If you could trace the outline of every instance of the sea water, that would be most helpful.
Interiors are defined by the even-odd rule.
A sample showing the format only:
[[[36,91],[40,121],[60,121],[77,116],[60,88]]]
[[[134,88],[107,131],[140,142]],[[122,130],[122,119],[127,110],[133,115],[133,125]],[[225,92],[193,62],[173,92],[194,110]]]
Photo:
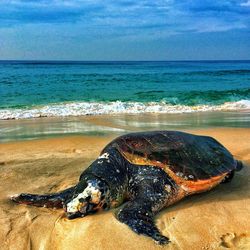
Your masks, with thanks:
[[[22,118],[79,116],[99,114],[125,114],[152,113],[181,113],[215,111],[235,111],[248,110],[250,106],[250,61],[182,61],[174,62],[170,61],[162,62],[80,62],[46,61],[0,61],[0,119],[18,119]]]

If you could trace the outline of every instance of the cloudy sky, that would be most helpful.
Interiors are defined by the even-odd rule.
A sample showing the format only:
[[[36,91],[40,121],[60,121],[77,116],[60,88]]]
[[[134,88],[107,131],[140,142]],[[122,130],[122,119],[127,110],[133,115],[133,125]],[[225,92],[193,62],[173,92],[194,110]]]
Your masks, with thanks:
[[[8,0],[0,0],[0,59],[83,60],[195,60],[206,59],[210,60],[217,59],[250,59],[250,0],[122,0]]]

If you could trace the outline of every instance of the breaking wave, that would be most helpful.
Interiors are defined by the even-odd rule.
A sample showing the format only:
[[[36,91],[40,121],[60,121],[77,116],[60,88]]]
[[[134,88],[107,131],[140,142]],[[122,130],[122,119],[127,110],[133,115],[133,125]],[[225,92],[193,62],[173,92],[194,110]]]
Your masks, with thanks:
[[[225,102],[224,104],[216,105],[197,105],[193,106],[181,105],[182,104],[175,105],[164,102],[124,102],[120,101],[110,102],[78,102],[66,103],[52,104],[44,106],[39,106],[27,108],[22,108],[0,109],[0,119],[4,120],[11,119],[23,119],[45,117],[56,117],[79,116],[91,115],[114,114],[128,114],[151,113],[189,113],[196,112],[219,111],[227,111],[246,110],[250,110],[250,100],[241,100],[234,102]]]

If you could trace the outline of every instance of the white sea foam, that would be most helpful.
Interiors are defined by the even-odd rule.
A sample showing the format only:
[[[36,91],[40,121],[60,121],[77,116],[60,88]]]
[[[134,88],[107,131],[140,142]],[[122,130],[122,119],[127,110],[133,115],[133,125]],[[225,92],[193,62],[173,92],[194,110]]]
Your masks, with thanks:
[[[89,115],[112,114],[127,114],[150,113],[188,113],[195,112],[218,111],[225,111],[246,110],[250,109],[250,100],[241,100],[236,102],[228,102],[221,105],[199,105],[195,106],[175,105],[168,104],[164,102],[150,102],[146,103],[136,102],[123,102],[119,101],[106,103],[96,102],[77,102],[73,103],[53,104],[45,106],[35,107],[28,109],[4,109],[0,110],[0,119],[22,119],[44,117],[56,117],[79,116]]]

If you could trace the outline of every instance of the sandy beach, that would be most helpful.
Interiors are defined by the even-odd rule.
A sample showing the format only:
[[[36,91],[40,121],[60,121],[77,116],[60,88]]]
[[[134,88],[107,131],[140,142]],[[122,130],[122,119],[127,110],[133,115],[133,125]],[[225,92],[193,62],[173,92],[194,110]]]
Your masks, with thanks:
[[[7,198],[11,195],[22,192],[43,193],[57,192],[76,183],[81,173],[98,155],[100,151],[114,136],[69,136],[69,137],[27,141],[11,142],[0,144],[0,204],[0,235],[1,249],[80,249],[170,249],[250,249],[250,142],[250,128],[210,128],[191,130],[192,133],[213,136],[229,149],[236,158],[243,161],[245,166],[243,170],[237,173],[231,183],[220,185],[209,192],[189,197],[174,205],[163,210],[156,218],[157,225],[162,233],[171,239],[171,244],[164,246],[158,246],[149,238],[135,234],[125,225],[116,220],[112,211],[104,212],[71,221],[66,219],[62,210],[47,209],[14,204]]]
[[[198,1],[148,0],[138,1],[124,0],[120,1],[14,0],[0,2],[0,250],[241,250],[250,250],[250,6],[250,0]],[[233,156],[213,139],[159,131],[179,131],[197,135],[211,136],[228,149]],[[110,144],[117,137],[131,133],[158,131],[154,134],[125,136]],[[137,235],[134,231],[141,232],[152,236]],[[160,233],[153,227],[152,218]],[[165,245],[159,245],[153,239],[160,243],[170,242]],[[160,211],[165,204],[171,204]],[[37,207],[26,204],[42,205]]]

